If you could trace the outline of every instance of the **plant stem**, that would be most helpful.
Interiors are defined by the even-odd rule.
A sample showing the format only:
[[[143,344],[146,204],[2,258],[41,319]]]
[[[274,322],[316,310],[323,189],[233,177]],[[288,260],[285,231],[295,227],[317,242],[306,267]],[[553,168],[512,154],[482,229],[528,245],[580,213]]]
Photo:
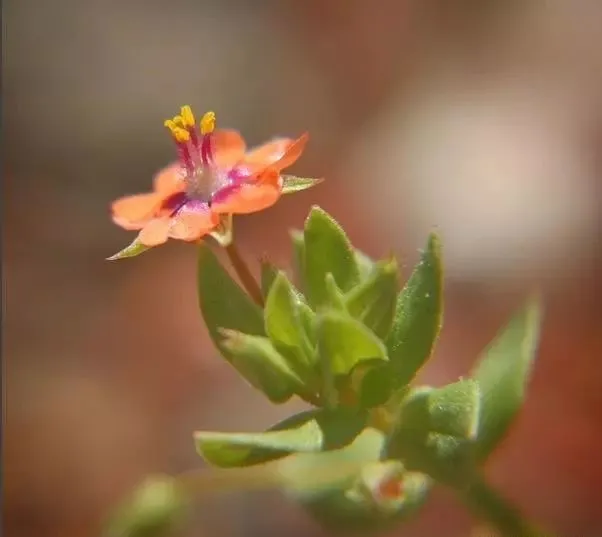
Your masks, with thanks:
[[[236,468],[225,470],[212,469],[208,470],[195,470],[186,472],[178,476],[178,483],[188,494],[196,496],[213,496],[220,493],[229,493],[242,491],[271,489],[280,486],[282,481],[278,473],[271,468],[262,466],[254,468]]]
[[[515,506],[511,504],[496,491],[487,484],[480,476],[476,476],[468,487],[460,491],[464,502],[475,515],[487,523],[493,528],[498,530],[501,536],[508,537],[552,537],[551,533],[545,533],[529,523]]]
[[[260,288],[256,280],[253,276],[247,264],[241,256],[233,242],[224,247],[231,263],[237,274],[243,286],[251,297],[260,307],[264,306],[263,296]]]
[[[292,484],[299,488],[318,488],[330,485],[332,482],[347,478],[351,475],[357,474],[365,463],[357,460],[342,461],[333,465],[331,460],[316,462],[314,466],[305,469],[299,474],[294,457],[300,453],[293,455],[292,459],[268,462],[258,466],[231,468],[215,468],[199,470],[191,470],[176,476],[177,484],[183,492],[192,497],[214,496],[221,493],[234,493],[244,491],[255,491],[286,488]]]

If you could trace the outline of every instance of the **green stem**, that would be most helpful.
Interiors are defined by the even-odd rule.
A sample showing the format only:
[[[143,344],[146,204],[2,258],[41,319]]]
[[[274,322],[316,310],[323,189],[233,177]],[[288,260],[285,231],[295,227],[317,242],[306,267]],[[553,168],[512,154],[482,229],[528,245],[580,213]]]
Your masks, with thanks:
[[[271,468],[262,466],[260,467],[236,468],[225,470],[221,469],[195,470],[186,472],[177,476],[178,485],[189,495],[197,496],[211,496],[221,493],[230,493],[245,490],[264,490],[280,486],[282,481],[278,473]]]
[[[232,265],[236,272],[242,284],[251,297],[260,307],[264,306],[263,296],[259,285],[253,276],[248,266],[238,251],[233,242],[224,247]]]
[[[460,492],[464,502],[475,515],[499,531],[501,536],[510,537],[552,537],[551,534],[543,532],[529,523],[515,506],[510,503],[496,491],[489,486],[482,478],[477,476],[472,481],[470,485]]]
[[[280,463],[276,461],[256,466],[243,468],[214,468],[199,470],[191,470],[175,476],[178,488],[189,497],[214,496],[221,493],[233,493],[243,491],[255,491],[286,488],[294,482],[295,486],[301,489],[330,486],[332,482],[340,480],[359,472],[365,463],[357,460],[341,461],[334,465],[329,458],[322,462],[316,462],[312,468],[308,468],[299,475],[295,461],[289,466],[284,458]],[[294,475],[294,481],[291,480]]]

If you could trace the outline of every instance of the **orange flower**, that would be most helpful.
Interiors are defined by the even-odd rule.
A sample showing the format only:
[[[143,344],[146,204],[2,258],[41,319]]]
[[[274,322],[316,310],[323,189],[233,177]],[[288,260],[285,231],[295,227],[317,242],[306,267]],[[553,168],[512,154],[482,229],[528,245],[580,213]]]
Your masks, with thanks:
[[[183,106],[179,115],[165,122],[175,142],[179,159],[158,173],[154,180],[154,192],[129,196],[119,199],[112,204],[112,218],[116,224],[127,230],[140,230],[135,245],[144,249],[164,243],[169,238],[191,241],[197,241],[218,228],[224,215],[253,213],[272,206],[283,194],[286,180],[297,181],[297,186],[291,183],[290,191],[302,190],[319,182],[313,179],[302,179],[281,175],[282,170],[290,166],[301,156],[308,139],[307,133],[296,139],[278,138],[248,152],[244,141],[238,132],[233,130],[215,129],[215,113],[207,112],[201,120],[198,133],[191,107]]]

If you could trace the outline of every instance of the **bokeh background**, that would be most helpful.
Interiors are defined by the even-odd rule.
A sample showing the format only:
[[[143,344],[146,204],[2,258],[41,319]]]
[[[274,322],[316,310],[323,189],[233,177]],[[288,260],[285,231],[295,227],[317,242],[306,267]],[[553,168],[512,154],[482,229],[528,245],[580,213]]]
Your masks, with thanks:
[[[288,227],[299,227],[311,204],[320,203],[344,225],[355,244],[374,256],[398,252],[407,274],[428,231],[436,226],[443,236],[447,278],[446,322],[435,360],[423,372],[421,380],[440,384],[466,373],[482,348],[535,284],[546,290],[547,313],[540,355],[523,414],[488,468],[490,479],[529,514],[563,536],[602,536],[602,461],[602,306],[601,260],[602,104],[602,3],[594,1],[412,0],[170,0],[7,0],[3,6],[3,251],[5,416],[3,442],[3,528],[9,537],[97,536],[111,505],[148,472],[177,472],[200,466],[190,438],[194,429],[252,430],[268,426],[292,408],[274,408],[244,385],[212,349],[196,308],[194,247],[173,243],[129,262],[109,263],[103,260],[132,239],[109,222],[108,207],[111,199],[148,188],[153,173],[174,157],[162,122],[184,104],[217,111],[220,123],[240,129],[252,145],[279,134],[292,136],[309,129],[312,142],[292,172],[329,178],[320,188],[287,199],[263,214],[238,220],[237,230],[245,255],[289,263]],[[274,493],[239,494],[202,503],[187,535],[260,536],[271,532],[307,537],[323,534],[300,509]],[[449,493],[439,490],[416,520],[394,531],[393,535],[466,536],[475,523]]]

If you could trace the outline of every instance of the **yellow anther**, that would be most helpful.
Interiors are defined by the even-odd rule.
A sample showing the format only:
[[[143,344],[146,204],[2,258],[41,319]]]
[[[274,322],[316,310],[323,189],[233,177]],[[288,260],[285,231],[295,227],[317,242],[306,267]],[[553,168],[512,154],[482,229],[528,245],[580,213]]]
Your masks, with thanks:
[[[194,115],[190,106],[186,105],[186,106],[181,107],[180,117],[182,121],[183,126],[187,128],[194,127],[195,123],[195,119]]]
[[[186,142],[190,140],[190,135],[188,131],[180,126],[173,120],[166,120],[163,125],[168,128],[173,136],[177,142]]]
[[[177,126],[175,121],[173,120],[167,120],[165,121],[164,122],[164,126],[173,132],[173,128],[174,130]]]
[[[180,127],[176,127],[176,128],[172,133],[177,141],[180,142],[188,142],[190,139],[190,134],[187,130]]]
[[[214,112],[211,111],[204,114],[201,120],[200,125],[201,134],[205,135],[213,132],[215,128],[216,117]]]

